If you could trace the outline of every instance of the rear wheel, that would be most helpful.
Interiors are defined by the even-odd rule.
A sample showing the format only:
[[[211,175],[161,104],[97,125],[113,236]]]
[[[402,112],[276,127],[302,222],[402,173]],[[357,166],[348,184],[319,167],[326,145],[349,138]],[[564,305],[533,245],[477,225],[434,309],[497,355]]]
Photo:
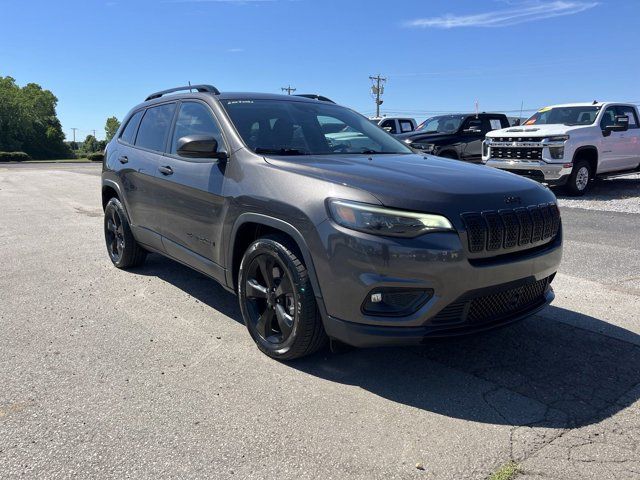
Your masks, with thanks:
[[[133,236],[124,208],[119,200],[115,197],[110,199],[105,208],[104,221],[104,231],[106,244],[110,259],[116,267],[124,269],[141,265],[143,264],[146,257],[147,252],[138,244]]]
[[[590,182],[593,177],[593,173],[591,165],[586,160],[579,160],[574,163],[574,165],[566,186],[568,193],[574,196],[581,196],[589,189]]]
[[[242,259],[238,277],[238,289],[240,306],[247,329],[260,350],[272,358],[288,360],[311,354],[325,345],[327,339],[318,310],[307,270],[293,244],[285,236],[275,235],[258,239],[249,246]]]

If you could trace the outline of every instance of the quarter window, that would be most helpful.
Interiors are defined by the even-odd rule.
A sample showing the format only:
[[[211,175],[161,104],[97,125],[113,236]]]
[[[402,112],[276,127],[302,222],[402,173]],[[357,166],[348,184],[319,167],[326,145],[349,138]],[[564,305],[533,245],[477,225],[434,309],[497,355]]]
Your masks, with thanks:
[[[136,132],[141,118],[144,112],[145,111],[141,110],[132,115],[126,125],[120,137],[123,142],[130,144],[134,144]]]
[[[181,106],[176,123],[170,152],[174,155],[177,151],[177,145],[180,138],[190,135],[203,135],[212,136],[217,140],[219,149],[224,149],[224,143],[221,131],[212,113],[209,108],[202,104],[197,102],[184,102]]]
[[[169,104],[165,104],[155,107],[148,108],[141,122],[136,139],[135,145],[139,147],[160,152],[164,151],[166,139],[168,134],[176,107],[174,102]]]

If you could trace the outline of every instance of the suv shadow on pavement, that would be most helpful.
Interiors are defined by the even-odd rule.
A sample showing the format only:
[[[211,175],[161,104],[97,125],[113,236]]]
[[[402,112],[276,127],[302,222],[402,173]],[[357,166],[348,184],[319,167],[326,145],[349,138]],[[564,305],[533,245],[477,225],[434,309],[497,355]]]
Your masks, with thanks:
[[[596,318],[549,305],[546,311],[550,317],[570,319],[575,324],[589,325],[590,331],[537,315],[513,325],[481,334],[444,340],[429,340],[423,347],[356,349],[340,354],[331,354],[326,350],[306,358],[285,364],[302,372],[335,382],[356,386],[388,400],[450,417],[485,423],[554,428],[575,428],[596,423],[611,416],[636,401],[639,389],[634,389],[640,382],[640,336]],[[243,325],[237,298],[206,277],[168,259],[153,254],[145,267],[134,270],[138,274],[155,276],[175,286],[214,309]],[[606,328],[610,336],[593,332]]]
[[[640,196],[640,173],[637,176],[623,177],[607,179],[597,179],[586,194],[580,198],[571,197],[562,187],[554,188],[553,190],[557,197],[563,200],[568,200],[577,203],[586,201],[601,202],[605,202],[613,200],[621,200]]]

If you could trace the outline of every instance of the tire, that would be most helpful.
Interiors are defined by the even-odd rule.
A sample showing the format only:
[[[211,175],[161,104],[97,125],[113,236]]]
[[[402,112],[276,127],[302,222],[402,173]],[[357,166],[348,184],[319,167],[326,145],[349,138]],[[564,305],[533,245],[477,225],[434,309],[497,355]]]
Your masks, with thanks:
[[[247,249],[241,261],[238,276],[238,294],[241,312],[249,333],[260,350],[270,357],[281,360],[290,360],[312,354],[324,346],[327,340],[307,270],[295,245],[285,235],[270,235],[256,240]]]
[[[580,196],[585,194],[588,190],[590,186],[590,183],[594,176],[592,166],[586,160],[579,160],[574,163],[572,171],[565,187],[568,193],[573,196]]]
[[[109,256],[113,264],[118,268],[125,269],[142,265],[146,259],[147,251],[142,248],[133,237],[127,215],[119,199],[114,197],[110,199],[105,208],[104,223],[104,228],[105,240]]]

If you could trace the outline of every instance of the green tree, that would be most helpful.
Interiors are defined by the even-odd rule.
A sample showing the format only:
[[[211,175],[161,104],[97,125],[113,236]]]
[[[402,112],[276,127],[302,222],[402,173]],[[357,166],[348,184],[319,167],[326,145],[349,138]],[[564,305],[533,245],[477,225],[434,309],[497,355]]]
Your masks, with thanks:
[[[21,88],[16,83],[14,78],[8,77],[0,77],[0,151],[23,151],[35,158],[53,158],[67,156],[70,152],[64,141],[64,134],[59,120],[56,114],[57,99],[50,90],[45,90],[39,85],[31,83]]]
[[[106,142],[109,143],[116,133],[121,124],[119,120],[114,116],[107,118],[105,126]]]
[[[87,136],[83,142],[81,150],[84,152],[89,153],[93,153],[98,151],[99,149],[99,143],[96,138],[92,135],[87,135]]]

